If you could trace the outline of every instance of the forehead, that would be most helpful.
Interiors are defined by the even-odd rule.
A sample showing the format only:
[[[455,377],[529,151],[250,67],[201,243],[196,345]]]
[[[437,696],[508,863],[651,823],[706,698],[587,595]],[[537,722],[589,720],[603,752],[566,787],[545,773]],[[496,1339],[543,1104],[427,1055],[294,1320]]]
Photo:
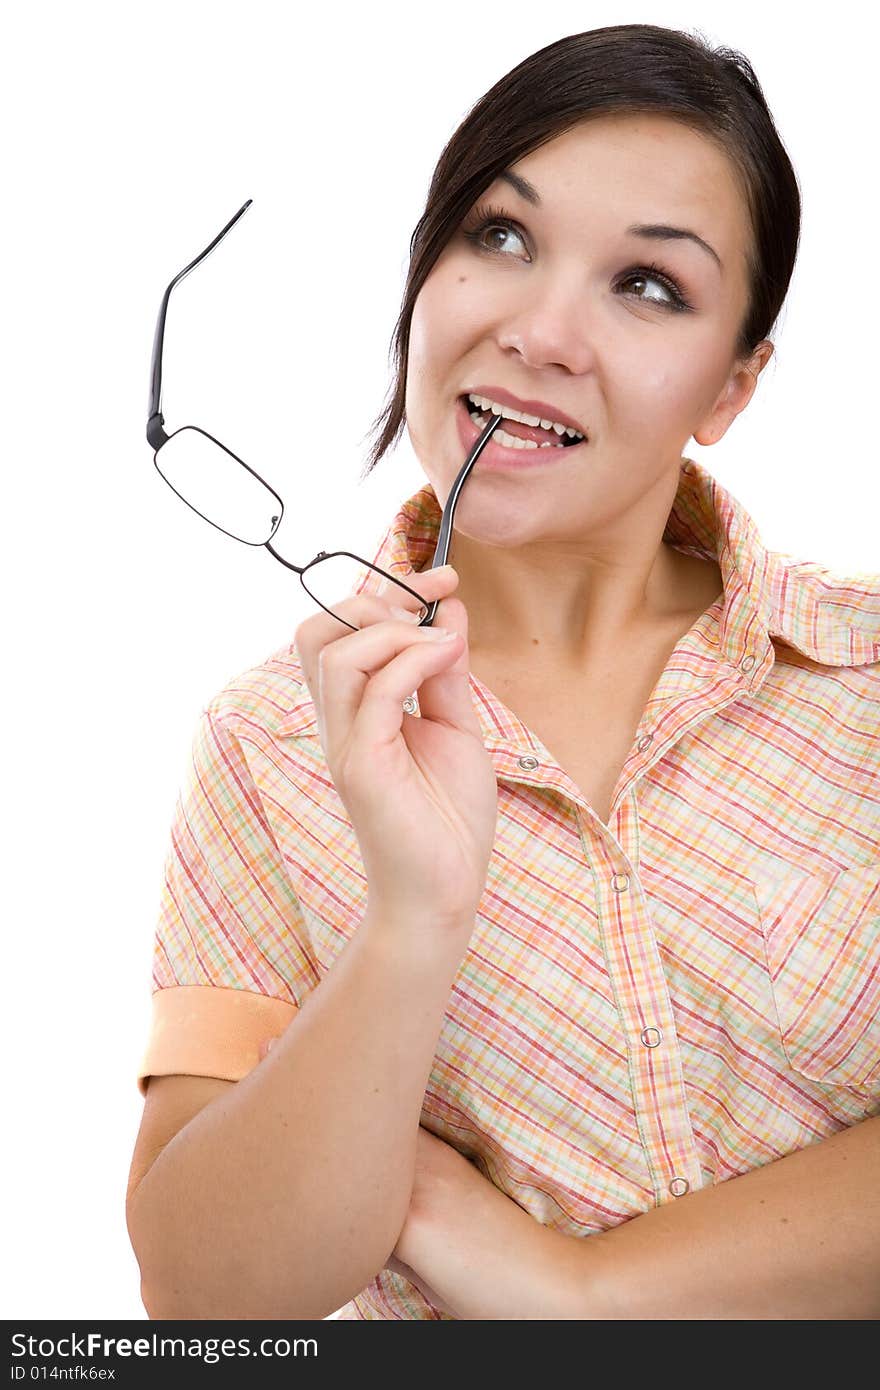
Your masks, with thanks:
[[[728,155],[712,139],[666,116],[622,113],[585,120],[508,166],[528,179],[537,188],[546,212],[581,218],[587,213],[596,226],[608,214],[610,231],[619,222],[665,222],[691,227],[718,249],[726,264],[725,252],[745,243],[749,236],[748,211],[740,178]]]

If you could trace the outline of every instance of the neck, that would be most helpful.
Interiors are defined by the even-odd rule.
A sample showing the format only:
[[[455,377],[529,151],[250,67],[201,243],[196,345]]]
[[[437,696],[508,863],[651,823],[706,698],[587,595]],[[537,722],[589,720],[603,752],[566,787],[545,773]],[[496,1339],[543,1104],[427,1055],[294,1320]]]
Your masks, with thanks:
[[[520,544],[493,542],[493,535],[514,538],[523,518],[513,513],[499,516],[497,507],[486,524],[475,511],[472,525],[488,538],[477,540],[456,530],[449,558],[460,576],[456,593],[468,610],[470,651],[480,655],[503,655],[506,660],[550,662],[554,667],[576,669],[642,639],[661,626],[680,622],[683,614],[711,589],[713,598],[721,587],[718,567],[683,555],[662,540],[678,481],[677,475],[666,477],[613,524],[604,523],[601,532],[571,536],[542,534],[540,541],[524,536]]]

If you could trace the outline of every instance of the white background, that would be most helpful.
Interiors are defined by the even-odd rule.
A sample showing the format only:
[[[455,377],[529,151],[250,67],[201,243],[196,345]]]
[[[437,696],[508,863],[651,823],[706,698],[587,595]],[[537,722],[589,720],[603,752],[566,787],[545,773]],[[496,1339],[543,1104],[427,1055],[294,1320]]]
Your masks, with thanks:
[[[277,546],[301,564],[324,546],[371,555],[400,503],[426,481],[407,440],[361,485],[368,430],[390,387],[389,343],[402,296],[410,238],[441,148],[478,97],[526,55],[570,32],[636,21],[692,31],[744,52],[752,61],[803,189],[802,250],[770,363],[750,405],[717,447],[686,446],[747,507],[768,546],[851,573],[880,571],[876,336],[878,289],[874,250],[877,10],[844,3],[827,10],[789,6],[542,3],[482,9],[460,3],[303,6],[155,0],[148,6],[34,4],[7,12],[4,25],[3,138],[3,380],[6,844],[5,985],[7,1135],[3,1151],[5,1319],[145,1318],[124,1219],[125,1184],[142,1105],[134,1078],[148,1029],[152,939],[171,818],[199,709],[232,677],[280,647],[312,608],[295,577],[262,550],[234,543],[180,504],[156,473],[145,437],[150,351],[163,289],[250,197],[254,203],[214,254],[175,289],[169,313],[163,401],[167,429],[198,422],[222,439],[276,486],[287,506]]]

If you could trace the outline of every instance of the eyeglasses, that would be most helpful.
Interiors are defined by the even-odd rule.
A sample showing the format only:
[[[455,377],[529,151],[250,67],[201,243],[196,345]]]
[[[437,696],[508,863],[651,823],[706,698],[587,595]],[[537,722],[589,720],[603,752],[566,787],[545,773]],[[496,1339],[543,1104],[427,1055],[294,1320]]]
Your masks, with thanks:
[[[440,600],[428,603],[412,588],[372,563],[347,551],[320,552],[303,568],[283,558],[271,544],[285,511],[280,495],[240,458],[201,427],[186,424],[170,435],[165,432],[161,405],[162,361],[166,315],[172,288],[213,250],[254,201],[249,198],[213,241],[170,282],[162,299],[153,343],[147,436],[158,472],[180,499],[205,520],[234,539],[250,545],[263,545],[275,559],[299,575],[303,588],[321,608],[353,630],[359,629],[333,609],[335,604],[352,594],[368,591],[372,574],[403,592],[386,595],[403,607],[403,595],[417,601],[421,625],[432,625]],[[438,568],[447,562],[456,503],[466,478],[503,416],[492,414],[455,479],[444,508],[438,539],[430,568]]]

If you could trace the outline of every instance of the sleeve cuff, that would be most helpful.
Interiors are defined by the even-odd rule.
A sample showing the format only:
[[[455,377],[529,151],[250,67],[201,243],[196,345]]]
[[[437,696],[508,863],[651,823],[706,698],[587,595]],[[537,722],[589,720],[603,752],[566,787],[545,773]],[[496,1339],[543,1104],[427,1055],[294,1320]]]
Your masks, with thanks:
[[[148,1078],[152,1075],[186,1074],[238,1081],[251,1071],[259,1061],[259,1046],[264,1041],[283,1032],[298,1010],[293,1003],[242,989],[200,985],[170,987],[154,991],[152,997],[152,1018],[147,1046],[137,1074],[137,1084],[142,1096],[146,1096]]]

